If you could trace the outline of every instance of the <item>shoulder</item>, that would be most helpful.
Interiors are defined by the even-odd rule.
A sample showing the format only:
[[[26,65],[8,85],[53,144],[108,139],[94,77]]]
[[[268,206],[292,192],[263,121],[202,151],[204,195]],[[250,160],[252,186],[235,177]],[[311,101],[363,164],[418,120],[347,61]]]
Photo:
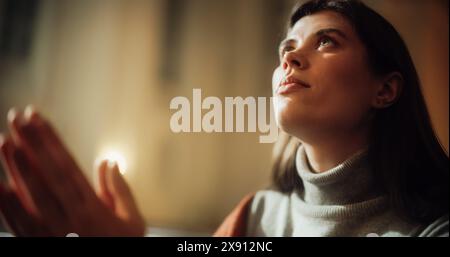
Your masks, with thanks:
[[[449,215],[448,213],[440,217],[427,226],[422,231],[419,235],[421,237],[449,237]]]
[[[214,233],[213,236],[222,237],[244,236],[246,234],[246,230],[247,220],[248,214],[252,200],[254,199],[255,193],[250,193],[243,197],[240,201],[228,215],[222,223]]]
[[[228,215],[214,233],[213,236],[226,237],[244,236],[253,235],[257,225],[260,224],[262,219],[267,220],[265,219],[273,220],[272,216],[276,214],[279,209],[289,201],[289,196],[274,189],[266,189],[250,193],[243,197],[240,201]]]
[[[246,231],[248,236],[265,236],[282,235],[283,229],[288,225],[289,221],[287,217],[289,213],[291,201],[291,194],[281,192],[271,188],[263,190],[257,192],[254,197],[250,206],[247,221],[247,226]]]
[[[261,214],[262,213],[264,209],[271,208],[278,208],[286,204],[289,200],[291,195],[283,193],[277,190],[272,188],[268,188],[268,189],[257,191],[253,199],[251,204],[251,208],[250,212],[255,215],[256,214]]]

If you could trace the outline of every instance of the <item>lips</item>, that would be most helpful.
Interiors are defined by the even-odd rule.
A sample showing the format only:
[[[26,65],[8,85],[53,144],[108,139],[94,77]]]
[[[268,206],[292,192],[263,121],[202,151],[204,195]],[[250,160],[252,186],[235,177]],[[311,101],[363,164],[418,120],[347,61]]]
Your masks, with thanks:
[[[305,89],[310,88],[310,85],[309,85],[303,81],[295,78],[292,76],[288,76],[282,81],[277,89],[277,94],[283,95],[288,94],[301,89]]]

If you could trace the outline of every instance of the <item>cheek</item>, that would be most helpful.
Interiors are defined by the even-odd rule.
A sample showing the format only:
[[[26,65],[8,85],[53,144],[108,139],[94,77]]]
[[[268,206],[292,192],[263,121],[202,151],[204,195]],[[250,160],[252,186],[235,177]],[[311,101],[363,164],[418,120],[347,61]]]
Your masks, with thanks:
[[[371,86],[373,83],[373,79],[368,70],[367,66],[362,59],[356,57],[348,58],[329,58],[323,62],[323,65],[316,66],[317,77],[317,92],[315,105],[317,106],[318,115],[328,119],[337,124],[341,123],[342,126],[351,125],[359,121],[368,110],[370,106],[371,92]]]
[[[338,89],[345,90],[354,89],[354,85],[366,83],[368,72],[366,66],[359,57],[350,55],[325,55],[321,58],[317,60],[315,67],[313,69],[314,73],[314,77],[318,79],[317,83],[321,89],[325,88],[332,89],[335,87]]]

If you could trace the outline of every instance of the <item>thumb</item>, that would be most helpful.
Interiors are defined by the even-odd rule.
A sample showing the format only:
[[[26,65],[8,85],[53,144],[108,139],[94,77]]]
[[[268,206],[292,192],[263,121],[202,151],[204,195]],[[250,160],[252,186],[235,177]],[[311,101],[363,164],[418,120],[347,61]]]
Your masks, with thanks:
[[[107,180],[107,186],[110,191],[111,195],[114,200],[115,208],[116,215],[124,220],[125,220],[133,225],[145,227],[145,225],[140,213],[137,205],[130,189],[124,178],[121,174],[118,167],[117,163],[111,164],[113,165],[108,165]]]
[[[111,191],[108,187],[107,179],[108,167],[108,160],[102,160],[101,162],[97,163],[96,162],[95,168],[97,175],[95,176],[96,180],[96,191],[97,195],[104,204],[112,210],[115,211],[115,206],[113,197],[111,193]]]

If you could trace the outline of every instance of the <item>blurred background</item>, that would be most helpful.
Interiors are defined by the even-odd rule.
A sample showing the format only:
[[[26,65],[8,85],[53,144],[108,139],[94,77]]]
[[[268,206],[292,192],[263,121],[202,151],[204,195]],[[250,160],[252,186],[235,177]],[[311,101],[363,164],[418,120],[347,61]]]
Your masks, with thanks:
[[[260,189],[270,183],[271,154],[272,144],[259,144],[259,133],[172,133],[168,123],[173,112],[169,108],[170,100],[176,96],[185,96],[192,99],[192,88],[201,88],[203,97],[216,96],[222,99],[226,96],[271,96],[271,73],[277,64],[277,47],[284,34],[289,11],[297,1],[290,0],[13,0],[0,0],[0,131],[6,131],[6,113],[11,106],[22,108],[31,102],[51,120],[89,179],[93,180],[93,163],[98,158],[106,156],[120,160],[124,169],[124,175],[131,187],[153,235],[210,235],[245,194]],[[423,84],[423,89],[435,128],[443,145],[448,150],[449,37],[448,0],[367,0],[366,3],[391,21],[403,36],[411,52]]]

